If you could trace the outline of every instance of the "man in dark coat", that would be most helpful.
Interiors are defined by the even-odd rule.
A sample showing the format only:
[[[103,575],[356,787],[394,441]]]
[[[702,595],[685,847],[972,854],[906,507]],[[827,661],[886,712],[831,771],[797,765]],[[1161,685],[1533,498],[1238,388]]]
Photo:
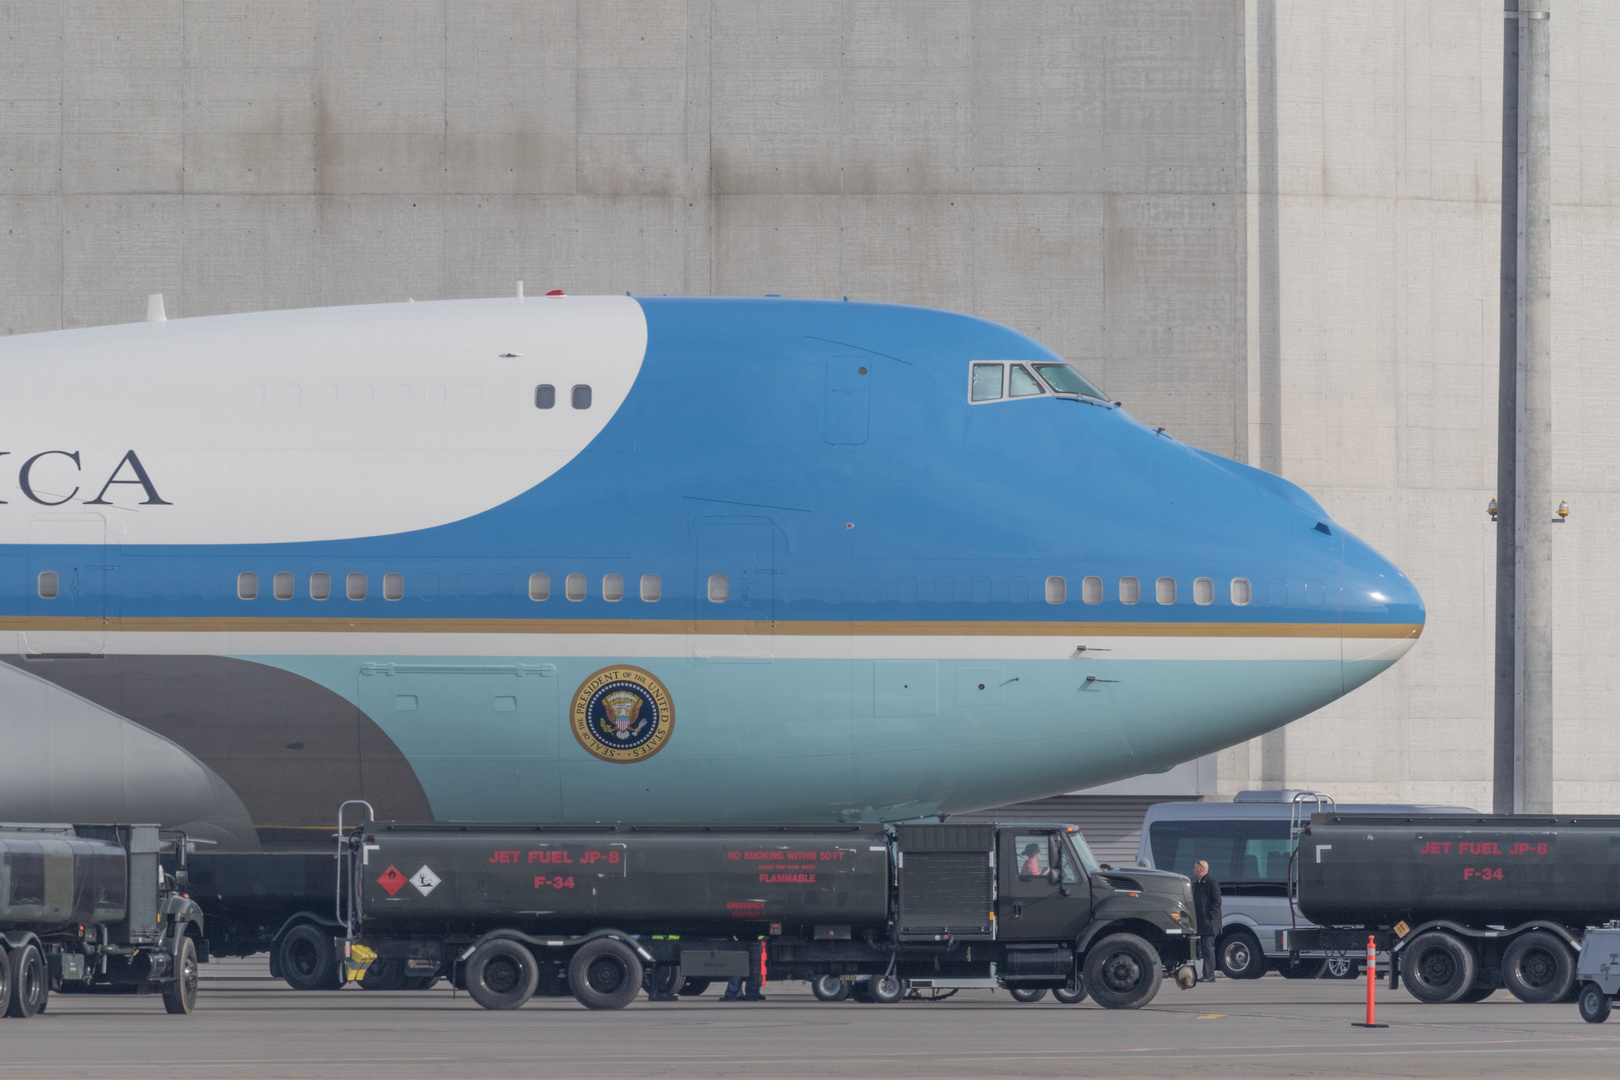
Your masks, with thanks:
[[[1222,923],[1222,903],[1219,883],[1210,876],[1208,862],[1200,860],[1194,864],[1192,890],[1203,968],[1202,982],[1214,982],[1216,969],[1215,950]]]

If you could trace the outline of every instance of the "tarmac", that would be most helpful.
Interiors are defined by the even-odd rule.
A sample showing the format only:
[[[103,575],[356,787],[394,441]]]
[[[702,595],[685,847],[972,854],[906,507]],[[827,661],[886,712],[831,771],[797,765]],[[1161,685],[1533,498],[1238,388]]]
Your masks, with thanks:
[[[1379,1017],[1389,1028],[1370,1030],[1350,1026],[1364,1013],[1364,982],[1288,981],[1273,975],[1254,982],[1222,981],[1181,992],[1168,982],[1147,1009],[1109,1012],[1092,1004],[1016,1003],[1004,992],[964,991],[945,1001],[908,1001],[892,1005],[817,1002],[802,982],[769,985],[765,1003],[721,1003],[718,986],[701,997],[656,1004],[643,998],[622,1012],[590,1012],[568,998],[538,998],[517,1012],[487,1012],[444,984],[431,991],[299,993],[270,978],[262,960],[227,960],[205,965],[197,1010],[190,1017],[169,1017],[157,997],[52,996],[47,1013],[30,1020],[0,1020],[0,1075],[22,1077],[216,1078],[329,1077],[345,1080],[510,1077],[975,1077],[1000,1076],[1487,1077],[1542,1073],[1573,1077],[1611,1075],[1620,1054],[1620,1023],[1586,1025],[1573,1004],[1526,1006],[1501,991],[1478,1005],[1426,1006],[1380,986]]]

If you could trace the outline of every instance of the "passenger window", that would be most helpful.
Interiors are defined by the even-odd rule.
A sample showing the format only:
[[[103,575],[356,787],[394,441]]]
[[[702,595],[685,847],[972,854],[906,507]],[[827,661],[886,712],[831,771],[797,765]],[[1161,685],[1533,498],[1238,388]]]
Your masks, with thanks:
[[[1023,365],[1011,365],[1009,369],[1008,396],[1012,398],[1016,398],[1039,395],[1043,392],[1041,385],[1029,371]]]
[[[347,574],[346,583],[346,595],[349,600],[356,601],[365,599],[368,593],[368,584],[366,574],[358,572]]]
[[[640,596],[643,601],[651,603],[661,600],[661,579],[658,575],[648,574],[642,576],[640,582]]]
[[[58,573],[54,571],[41,571],[38,576],[37,588],[39,597],[46,599],[55,599],[59,593],[59,580]]]
[[[403,574],[392,572],[385,574],[383,582],[383,596],[386,601],[398,601],[404,597]]]
[[[710,601],[716,603],[725,603],[729,598],[729,581],[727,576],[723,574],[715,574],[709,576],[707,584],[707,596]]]
[[[570,601],[582,601],[586,596],[587,589],[585,575],[580,573],[570,573],[565,579],[565,596]]]
[[[1213,603],[1214,592],[1212,579],[1205,577],[1199,577],[1194,580],[1194,601],[1196,605],[1206,606]]]
[[[624,593],[624,581],[621,574],[606,574],[602,580],[602,596],[604,600],[611,602],[617,602],[622,600]]]
[[[555,406],[556,397],[555,386],[548,384],[536,386],[534,401],[536,409],[548,410]]]
[[[1086,576],[1082,582],[1082,601],[1089,605],[1095,605],[1101,603],[1103,596],[1103,585],[1099,576]]]
[[[1002,387],[1003,365],[998,363],[979,363],[972,365],[970,396],[970,400],[974,402],[996,401],[1002,398]]]
[[[324,572],[317,572],[310,575],[309,585],[310,597],[315,600],[322,601],[327,600],[331,594],[331,579],[329,574]]]
[[[1049,870],[1049,848],[1047,835],[1016,835],[1014,839],[1015,855],[1018,865],[1018,875],[1020,879],[1025,880],[1044,878]]]
[[[1050,604],[1063,604],[1066,599],[1066,580],[1061,576],[1050,576],[1046,579],[1045,592],[1046,601]]]
[[[1171,605],[1176,602],[1177,588],[1175,579],[1170,577],[1161,577],[1156,580],[1156,601],[1162,605]]]
[[[1127,605],[1133,605],[1138,603],[1140,599],[1140,584],[1138,579],[1134,577],[1121,577],[1119,584],[1119,598],[1121,603]]]
[[[288,600],[292,598],[295,586],[294,575],[289,572],[279,572],[274,575],[272,585],[274,599],[280,600]]]
[[[1235,578],[1231,580],[1230,595],[1233,604],[1239,606],[1247,606],[1251,601],[1252,590],[1250,581],[1245,578]]]
[[[237,592],[239,599],[248,600],[256,599],[258,592],[258,580],[255,572],[243,572],[238,574]]]
[[[590,386],[581,384],[572,387],[571,399],[572,407],[577,410],[585,410],[590,408],[592,403],[592,390]]]
[[[529,576],[528,592],[529,598],[533,601],[544,601],[548,599],[550,588],[549,575],[542,573],[534,573]]]

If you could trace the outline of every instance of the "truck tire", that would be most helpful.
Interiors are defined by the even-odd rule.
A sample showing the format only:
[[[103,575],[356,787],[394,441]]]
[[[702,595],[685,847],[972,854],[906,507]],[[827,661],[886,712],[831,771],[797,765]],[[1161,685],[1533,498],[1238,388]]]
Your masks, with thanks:
[[[1022,1003],[1035,1003],[1045,998],[1048,991],[1044,988],[1010,988],[1009,993],[1015,1001]]]
[[[1458,1003],[1477,1003],[1490,997],[1498,988],[1490,985],[1476,985],[1458,999]]]
[[[1067,986],[1053,990],[1053,996],[1058,1002],[1069,1005],[1078,1004],[1088,996],[1083,976],[1077,972],[1073,980]]]
[[[1431,930],[1418,935],[1403,951],[1401,970],[1407,989],[1419,1001],[1431,1004],[1447,1004],[1457,1002],[1475,985],[1477,964],[1473,950],[1463,941],[1447,931]]]
[[[1160,956],[1150,943],[1135,934],[1120,933],[1107,936],[1092,945],[1086,956],[1083,975],[1086,988],[1095,1002],[1106,1009],[1134,1009],[1143,1007],[1157,995],[1163,976],[1163,965]]]
[[[1575,959],[1569,948],[1560,938],[1546,931],[1531,931],[1513,940],[1503,952],[1502,979],[1507,989],[1518,999],[1527,1003],[1554,1003],[1565,997],[1570,991],[1575,979]]]
[[[171,1015],[190,1015],[195,1009],[199,979],[197,953],[194,940],[188,936],[182,940],[176,963],[175,978],[162,990],[162,998],[166,1012]]]
[[[392,958],[380,958],[373,961],[365,970],[364,977],[358,981],[362,989],[374,991],[390,991],[404,989],[407,981],[403,960]]]
[[[277,951],[283,979],[295,990],[339,990],[345,981],[336,953],[333,936],[329,930],[311,923],[301,923],[288,931],[281,941]]]
[[[869,984],[871,1002],[881,1004],[891,1004],[901,1000],[905,992],[905,983],[899,976],[887,974],[872,977]]]
[[[9,1003],[12,978],[11,956],[2,939],[0,940],[0,1016],[5,1015],[5,1006]]]
[[[837,1002],[845,1000],[849,996],[850,984],[840,977],[835,975],[822,975],[811,979],[811,987],[813,995],[819,1000],[825,1002]]]
[[[1236,980],[1258,979],[1267,972],[1268,962],[1261,949],[1258,941],[1252,933],[1246,930],[1235,930],[1224,937],[1219,943],[1217,951],[1217,961],[1219,969],[1230,978]]]
[[[12,950],[10,958],[12,971],[11,991],[6,1004],[5,1014],[10,1017],[22,1019],[30,1018],[40,1011],[48,998],[49,988],[43,957],[37,945],[30,943]]]
[[[642,981],[642,987],[647,993],[651,1001],[672,1001],[676,999],[678,992],[684,985],[684,979],[678,964],[656,964],[649,967],[645,966]]]
[[[1583,983],[1579,989],[1578,1006],[1582,1019],[1588,1023],[1599,1024],[1607,1021],[1611,1010],[1611,998],[1593,983]]]
[[[621,1009],[633,1002],[641,987],[642,965],[635,952],[621,941],[610,938],[598,938],[580,947],[569,961],[568,980],[571,991],[580,1003],[591,1009]]]
[[[538,983],[539,967],[532,954],[522,943],[497,937],[484,942],[476,948],[466,962],[466,987],[469,994],[480,1006],[492,1010],[507,1010],[519,1008],[533,996]]]
[[[1285,958],[1276,963],[1276,970],[1286,979],[1312,980],[1321,978],[1327,969],[1328,963],[1325,958],[1303,959],[1291,962]]]
[[[711,980],[706,978],[686,977],[679,992],[679,996],[686,997],[702,996],[711,986]]]

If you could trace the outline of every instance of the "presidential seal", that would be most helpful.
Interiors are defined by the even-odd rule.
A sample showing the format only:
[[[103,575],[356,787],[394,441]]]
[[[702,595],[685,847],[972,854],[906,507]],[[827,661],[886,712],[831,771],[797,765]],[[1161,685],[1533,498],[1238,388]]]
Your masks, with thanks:
[[[589,676],[578,688],[569,713],[574,737],[588,753],[604,761],[625,763],[646,760],[660,751],[669,740],[673,731],[675,716],[668,690],[661,681],[644,669],[626,664],[602,669]]]

